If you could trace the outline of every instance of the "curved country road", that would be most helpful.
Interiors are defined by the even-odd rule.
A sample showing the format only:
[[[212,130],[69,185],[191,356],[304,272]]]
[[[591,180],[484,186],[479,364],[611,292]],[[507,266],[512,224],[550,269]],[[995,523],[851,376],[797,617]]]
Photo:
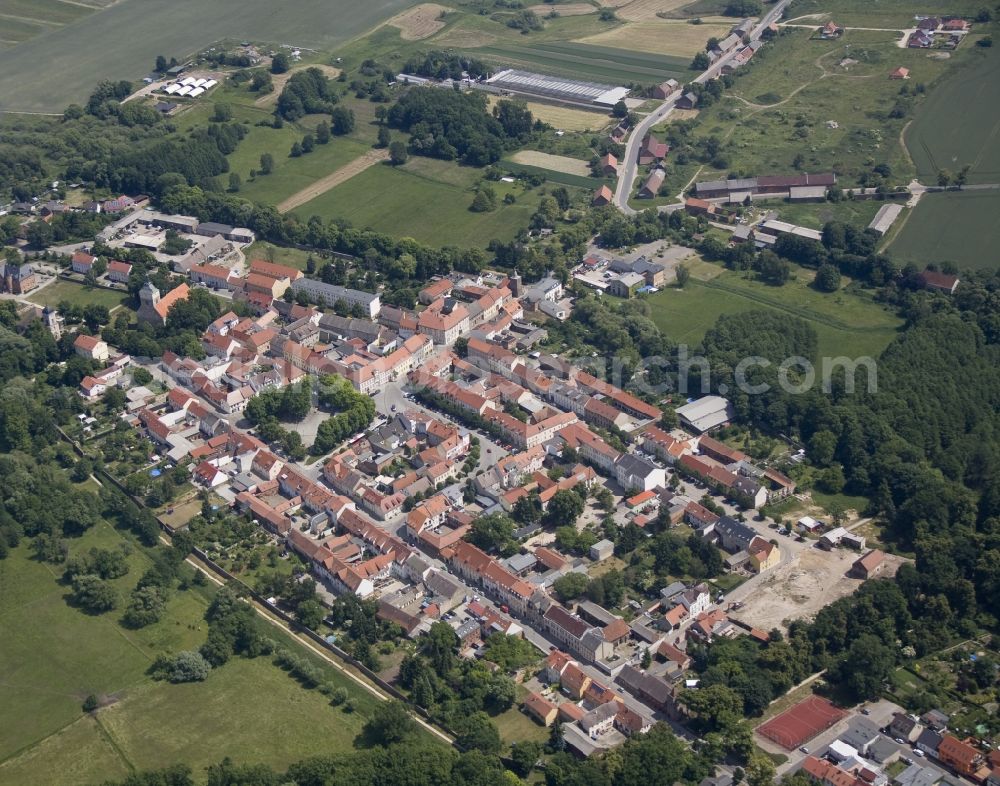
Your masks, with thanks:
[[[627,215],[634,215],[637,211],[629,206],[628,202],[638,170],[638,151],[643,139],[652,128],[664,120],[673,110],[680,95],[679,90],[660,106],[644,118],[632,131],[628,139],[620,175],[616,183],[614,205]],[[765,15],[751,32],[750,39],[757,40],[769,25],[778,19],[792,0],[781,0]],[[723,56],[705,71],[692,81],[703,84],[719,75],[723,66],[735,56],[738,48]]]

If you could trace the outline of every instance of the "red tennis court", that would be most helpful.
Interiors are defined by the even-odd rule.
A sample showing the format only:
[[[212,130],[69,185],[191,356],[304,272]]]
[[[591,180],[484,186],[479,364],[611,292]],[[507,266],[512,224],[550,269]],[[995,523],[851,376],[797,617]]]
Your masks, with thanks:
[[[846,715],[846,711],[840,709],[824,698],[813,695],[758,727],[757,732],[788,750],[794,750],[820,733],[832,727]]]

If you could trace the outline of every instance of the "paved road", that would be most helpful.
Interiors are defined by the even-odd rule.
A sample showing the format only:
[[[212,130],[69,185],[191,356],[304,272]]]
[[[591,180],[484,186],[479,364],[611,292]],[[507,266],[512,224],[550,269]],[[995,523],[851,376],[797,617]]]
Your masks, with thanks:
[[[628,202],[638,169],[637,156],[642,140],[653,127],[663,121],[673,110],[680,95],[679,90],[659,107],[644,118],[633,130],[628,139],[620,175],[616,184],[614,203],[621,211],[628,215],[634,215],[637,211],[628,206]],[[750,38],[755,41],[771,23],[779,19],[791,0],[780,0],[761,20],[751,33]],[[736,49],[721,58],[708,69],[692,81],[702,84],[718,76],[723,66],[735,56]]]
[[[446,414],[430,409],[413,399],[407,399],[404,394],[402,384],[398,382],[390,382],[380,391],[374,395],[377,411],[389,418],[407,409],[414,409],[433,417],[445,420],[450,423],[455,422],[451,417]],[[509,454],[508,450],[484,433],[474,432],[480,443],[480,456],[479,463],[473,475],[478,474]]]

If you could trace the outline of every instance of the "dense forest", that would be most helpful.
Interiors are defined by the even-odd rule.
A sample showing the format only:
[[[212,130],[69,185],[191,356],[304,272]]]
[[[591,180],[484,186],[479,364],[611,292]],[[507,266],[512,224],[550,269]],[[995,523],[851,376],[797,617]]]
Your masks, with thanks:
[[[524,102],[499,101],[493,115],[487,111],[487,97],[479,92],[458,92],[430,87],[412,88],[402,95],[388,112],[389,125],[411,133],[409,144],[412,153],[450,160],[457,159],[474,166],[483,166],[494,163],[500,159],[504,151],[523,144],[532,132],[535,123]]]

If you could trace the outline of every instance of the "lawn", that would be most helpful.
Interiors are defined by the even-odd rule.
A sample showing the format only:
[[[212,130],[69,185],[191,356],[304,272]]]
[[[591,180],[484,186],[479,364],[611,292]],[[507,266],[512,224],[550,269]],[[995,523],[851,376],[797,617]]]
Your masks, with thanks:
[[[977,49],[975,59],[966,67],[951,75],[937,86],[920,108],[905,137],[907,146],[915,162],[919,176],[926,185],[935,183],[939,170],[959,171],[966,165],[971,167],[968,177],[970,183],[1000,183],[1000,145],[997,138],[1000,131],[1000,47],[987,49]]]
[[[0,91],[7,111],[59,112],[72,101],[82,102],[101,79],[137,79],[150,70],[158,52],[181,59],[224,38],[262,40],[328,50],[371,28],[411,3],[407,0],[383,0],[377,3],[357,3],[352,0],[302,0],[282,7],[279,13],[271,0],[243,0],[236,9],[230,0],[209,0],[180,6],[172,0],[123,0],[106,9],[83,16],[69,24],[46,28],[46,32],[16,46],[0,50]],[[38,7],[38,0],[0,0],[2,12],[11,7]],[[79,5],[42,0],[46,4],[73,14]],[[8,34],[8,20],[4,20],[0,38],[20,37]]]
[[[301,216],[319,215],[325,218],[346,218],[359,228],[367,227],[397,236],[409,236],[421,242],[437,246],[451,245],[485,247],[491,239],[511,240],[519,229],[528,227],[530,217],[537,208],[540,196],[537,191],[524,192],[521,188],[501,183],[493,184],[501,203],[494,212],[475,213],[468,210],[474,197],[474,184],[481,175],[481,171],[434,159],[413,157],[405,166],[376,165],[295,210]],[[501,204],[506,191],[515,193],[517,201],[511,205]]]
[[[319,692],[305,690],[267,658],[233,660],[213,672],[204,684],[174,685],[152,681],[145,673],[156,654],[195,648],[205,639],[206,627],[202,618],[212,590],[206,587],[174,593],[163,621],[135,632],[118,625],[119,611],[92,617],[66,604],[65,589],[57,580],[58,568],[29,559],[25,543],[0,562],[0,729],[0,786],[43,783],[55,786],[90,783],[123,776],[131,769],[147,769],[183,761],[197,771],[229,754],[236,760],[281,766],[327,748],[350,748],[375,700],[328,667],[328,680],[350,690],[358,709],[353,715],[331,707]],[[123,541],[122,535],[104,523],[71,543],[71,554],[94,547],[113,548]],[[130,573],[113,582],[123,598],[151,563],[138,548],[129,556]],[[92,716],[84,714],[79,705],[90,692],[102,697],[108,705]]]
[[[56,307],[61,301],[67,301],[73,305],[85,306],[93,304],[102,305],[110,309],[120,305],[125,301],[127,295],[120,291],[114,291],[98,287],[91,287],[71,281],[57,280],[42,288],[27,295],[27,299],[39,305],[51,307]]]
[[[845,355],[851,357],[870,356],[877,357],[893,338],[902,321],[864,295],[842,291],[831,294],[820,293],[809,286],[813,272],[794,267],[795,277],[782,287],[775,287],[757,281],[748,274],[725,271],[708,282],[692,278],[683,290],[669,288],[650,296],[654,322],[673,340],[696,346],[721,315],[768,309],[806,319],[818,331],[818,357],[834,357]]]
[[[887,203],[876,200],[843,200],[839,202],[807,203],[789,203],[776,206],[770,202],[765,202],[761,206],[767,209],[773,209],[778,212],[780,220],[815,229],[822,229],[827,222],[838,221],[862,229],[866,228],[880,209]]]
[[[1000,241],[1000,226],[995,219],[1000,213],[1000,191],[943,192],[924,195],[910,214],[886,250],[900,265],[911,261],[921,267],[929,263],[954,262],[963,268],[980,269],[995,269],[998,265],[996,249]]]

